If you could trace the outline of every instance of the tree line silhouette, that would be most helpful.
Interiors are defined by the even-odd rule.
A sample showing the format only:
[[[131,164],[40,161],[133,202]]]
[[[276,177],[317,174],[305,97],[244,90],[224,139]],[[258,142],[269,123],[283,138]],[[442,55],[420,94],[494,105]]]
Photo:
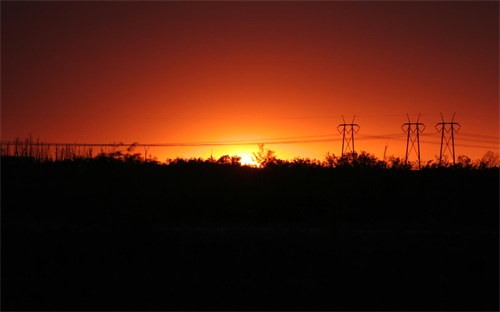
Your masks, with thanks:
[[[101,148],[97,154],[92,145],[81,144],[75,145],[68,144],[55,146],[42,142],[38,138],[35,142],[31,136],[23,140],[17,139],[12,142],[2,142],[1,157],[15,157],[28,158],[40,162],[54,161],[95,160],[121,161],[129,163],[150,163],[172,165],[214,165],[212,164],[239,166],[253,166],[241,164],[241,156],[226,154],[216,159],[212,157],[207,158],[195,157],[187,158],[183,157],[167,158],[164,162],[160,162],[157,158],[147,155],[147,148],[143,154],[136,151],[137,142],[127,147],[120,143],[110,145],[107,150]],[[346,168],[350,167],[361,168],[396,169],[413,169],[452,168],[477,169],[500,168],[500,152],[487,151],[481,159],[474,160],[465,155],[459,155],[455,163],[451,162],[448,155],[436,155],[434,160],[429,160],[420,164],[416,161],[408,161],[402,157],[390,156],[383,160],[366,151],[344,153],[343,155],[338,155],[327,153],[323,160],[313,159],[306,157],[296,157],[290,160],[280,159],[273,150],[271,150],[261,143],[257,152],[253,152],[253,159],[259,168],[284,167],[340,168]]]

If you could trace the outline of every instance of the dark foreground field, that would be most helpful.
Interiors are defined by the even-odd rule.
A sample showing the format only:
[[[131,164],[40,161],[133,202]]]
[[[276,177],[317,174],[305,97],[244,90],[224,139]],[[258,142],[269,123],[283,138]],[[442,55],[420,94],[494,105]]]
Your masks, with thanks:
[[[17,159],[3,159],[1,166],[1,310],[218,310],[436,310],[499,311],[499,169],[483,170],[432,169],[419,171],[362,169],[290,168],[256,169],[218,165],[208,166],[166,166],[100,162],[34,163]]]

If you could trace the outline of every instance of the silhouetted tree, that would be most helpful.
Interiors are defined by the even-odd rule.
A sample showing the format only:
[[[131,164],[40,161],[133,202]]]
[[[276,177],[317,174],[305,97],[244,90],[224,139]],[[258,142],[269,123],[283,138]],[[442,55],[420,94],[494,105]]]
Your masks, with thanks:
[[[186,164],[187,162],[187,160],[181,157],[177,157],[173,159],[171,158],[167,158],[165,162],[168,165],[179,165]]]
[[[335,168],[338,162],[338,157],[333,154],[330,154],[328,151],[322,164],[323,167],[331,168]]]
[[[389,156],[388,160],[386,162],[386,168],[391,169],[403,169],[408,170],[412,168],[412,167],[411,163],[407,163],[402,159],[399,157],[393,156]]]
[[[227,155],[223,155],[217,160],[217,164],[227,165],[240,166],[241,166],[240,159],[241,161],[241,157],[236,155],[231,156]]]
[[[353,167],[360,168],[377,168],[381,169],[386,167],[386,165],[384,161],[378,160],[374,155],[369,153],[365,151],[362,151],[358,154],[354,156],[351,160]]]
[[[314,168],[321,167],[322,165],[320,161],[314,159],[306,158],[295,157],[290,163],[289,161],[289,166],[294,167],[299,167],[306,168],[306,167],[310,168]]]
[[[279,162],[276,156],[275,157],[275,152],[266,148],[265,148],[264,144],[261,143],[257,145],[259,146],[259,152],[254,152],[253,155],[252,159],[256,162],[263,168],[270,165],[271,164],[280,164],[283,162]]]
[[[231,155],[231,164],[237,166],[241,166],[241,157],[237,155],[233,155],[232,157]]]
[[[342,168],[353,167],[354,163],[354,159],[356,158],[357,154],[356,152],[350,152],[352,153],[348,153],[344,154],[337,159],[336,169],[337,168]]]
[[[479,166],[481,168],[500,168],[500,154],[497,152],[489,151],[484,154],[484,155],[480,161]]]
[[[461,168],[468,169],[472,169],[474,165],[471,159],[468,157],[464,155],[459,155],[457,158],[457,162],[456,167]]]
[[[231,164],[231,159],[229,155],[225,155],[221,156],[217,161],[217,164],[221,164],[225,165],[227,164]]]

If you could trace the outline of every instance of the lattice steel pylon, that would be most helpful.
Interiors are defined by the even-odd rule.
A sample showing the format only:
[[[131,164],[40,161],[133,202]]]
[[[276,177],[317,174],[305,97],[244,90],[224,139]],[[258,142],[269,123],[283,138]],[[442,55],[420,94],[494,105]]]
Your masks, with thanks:
[[[355,151],[354,146],[354,134],[358,132],[360,128],[358,124],[353,123],[356,115],[354,115],[351,123],[349,124],[346,123],[343,115],[342,114],[343,123],[338,125],[337,130],[343,135],[342,144],[342,152],[341,154],[342,156],[350,150],[353,155],[354,155]]]
[[[403,124],[402,127],[403,132],[407,133],[407,142],[406,149],[405,164],[407,164],[409,155],[413,149],[416,152],[418,161],[418,170],[421,166],[420,156],[420,152],[419,135],[423,132],[425,128],[424,124],[419,122],[420,114],[419,115],[416,122],[410,122],[410,119],[407,113],[408,122]],[[415,150],[415,142],[417,146]],[[411,142],[411,147],[410,145]]]
[[[435,127],[438,132],[441,132],[441,141],[440,148],[439,165],[442,161],[443,154],[446,150],[450,151],[453,162],[455,165],[455,158],[454,137],[454,133],[458,131],[461,127],[458,123],[453,121],[455,116],[454,112],[451,122],[445,122],[442,113],[441,113],[442,122],[436,124]],[[445,137],[445,133],[449,133],[449,137]],[[451,141],[451,149],[450,146],[450,139]],[[440,126],[440,129],[437,127]],[[442,144],[445,143],[445,146]],[[457,126],[458,128],[454,127]]]

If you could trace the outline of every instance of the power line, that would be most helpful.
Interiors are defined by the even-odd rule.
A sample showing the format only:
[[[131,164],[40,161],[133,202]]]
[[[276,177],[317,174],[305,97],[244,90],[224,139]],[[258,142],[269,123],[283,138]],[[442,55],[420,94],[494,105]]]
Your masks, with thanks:
[[[329,139],[289,140],[279,140],[271,141],[267,140],[251,141],[236,141],[202,142],[176,143],[126,143],[77,143],[45,142],[33,142],[29,144],[32,146],[75,146],[98,147],[116,147],[125,146],[168,147],[186,147],[209,146],[221,146],[244,145],[257,145],[262,143],[269,144],[285,144],[308,143],[312,143],[329,142],[340,141],[340,138],[331,138]],[[1,141],[0,145],[14,145],[15,141]],[[19,145],[25,145],[21,140]]]
[[[338,137],[339,134],[320,134],[317,135],[269,138],[246,140],[207,141],[197,142],[179,142],[157,143],[125,143],[121,142],[115,143],[81,143],[75,142],[71,143],[67,142],[31,142],[30,144],[34,146],[41,145],[63,146],[72,145],[76,145],[94,147],[105,146],[109,147],[130,146],[172,147],[193,146],[209,146],[216,145],[220,146],[235,145],[256,145],[261,143],[270,144],[312,143],[339,141],[343,138]],[[358,134],[357,140],[406,140],[406,135],[402,133],[392,133],[388,134],[380,134],[376,135]],[[460,137],[467,135],[477,137],[486,137],[485,140],[470,139],[461,137],[461,141],[477,142],[495,145],[499,145],[500,142],[494,141],[487,136],[461,133]],[[432,133],[420,133],[420,137],[433,138],[439,139],[438,134]],[[14,140],[5,140],[0,142],[2,145],[15,144]],[[425,141],[419,140],[423,143],[438,144],[440,142]],[[475,145],[455,144],[458,146],[473,146]],[[24,144],[24,141],[18,141],[18,144]]]

